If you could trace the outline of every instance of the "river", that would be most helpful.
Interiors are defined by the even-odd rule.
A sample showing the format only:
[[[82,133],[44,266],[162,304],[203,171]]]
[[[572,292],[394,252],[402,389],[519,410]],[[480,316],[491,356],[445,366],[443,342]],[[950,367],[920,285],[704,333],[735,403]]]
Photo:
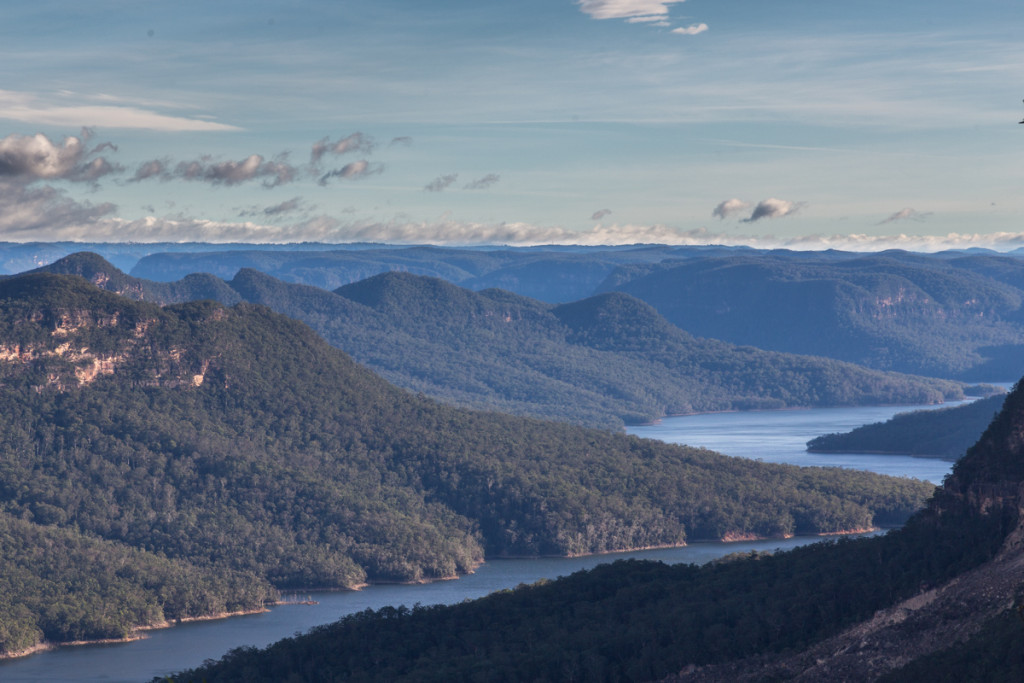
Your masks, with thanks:
[[[317,605],[281,605],[265,613],[212,621],[190,623],[150,632],[146,639],[128,643],[66,647],[0,663],[0,681],[39,683],[145,681],[218,658],[231,648],[248,645],[261,646],[355,612],[392,605],[450,604],[516,585],[564,575],[619,558],[643,558],[675,563],[703,563],[735,551],[787,549],[818,540],[814,538],[725,543],[696,543],[687,547],[574,558],[550,558],[488,561],[473,574],[456,580],[422,585],[376,585],[357,592],[335,592],[311,594]],[[952,467],[949,462],[934,459],[871,455],[822,455],[805,453],[805,442],[818,434],[845,431],[866,423],[885,420],[898,412],[935,406],[869,407],[707,414],[666,419],[657,424],[630,428],[628,432],[644,437],[711,448],[727,454],[784,463],[846,467],[917,478],[939,483]]]

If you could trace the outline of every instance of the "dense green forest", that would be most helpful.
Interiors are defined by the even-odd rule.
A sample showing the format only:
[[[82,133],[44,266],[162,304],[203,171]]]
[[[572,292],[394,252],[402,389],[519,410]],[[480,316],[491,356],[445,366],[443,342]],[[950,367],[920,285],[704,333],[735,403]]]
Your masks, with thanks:
[[[819,436],[807,442],[808,451],[819,453],[885,453],[940,457],[955,460],[974,444],[1001,407],[1005,396],[997,395],[975,401],[966,405],[898,414],[886,422],[864,425],[846,433],[836,433]]]
[[[159,626],[171,621],[210,615],[259,609],[277,597],[277,592],[266,580],[251,573],[201,566],[81,533],[70,527],[60,528],[49,521],[63,513],[50,503],[38,502],[30,516],[41,521],[37,524],[0,512],[0,654],[21,652],[42,642],[61,642],[102,639],[121,639],[131,636],[137,626]]]
[[[267,587],[351,587],[367,581],[436,579],[469,571],[486,555],[562,555],[669,544],[741,533],[763,536],[828,532],[902,523],[934,489],[926,483],[859,472],[771,465],[574,426],[452,408],[390,386],[299,323],[262,307],[243,303],[231,309],[209,301],[162,307],[105,292],[75,276],[31,274],[0,281],[0,512],[26,522],[111,541],[210,571],[256,576],[254,591],[262,596]],[[210,605],[240,603],[234,581]],[[127,610],[118,624],[134,626],[135,615]],[[90,635],[107,636],[106,626]]]
[[[621,267],[609,276],[598,290],[626,292],[651,304],[669,321],[697,335],[779,351],[826,356],[877,368],[925,375],[985,381],[1015,379],[1024,373],[1024,308],[1024,259],[1001,255],[926,255],[901,252],[849,255],[823,254],[815,258],[794,252],[760,252]]]
[[[708,675],[695,680],[736,680],[742,670],[752,680],[789,680],[800,672],[774,668],[775,657],[795,653],[898,602],[989,563],[1001,549],[1019,559],[1020,544],[1003,542],[1020,536],[1019,490],[1024,480],[1024,388],[1009,396],[1004,409],[927,506],[903,527],[882,536],[814,545],[769,556],[759,554],[698,567],[635,561],[620,562],[453,606],[390,608],[356,614],[261,650],[240,647],[217,662],[175,676],[176,681],[547,681],[689,680],[688,673]],[[1020,639],[1024,634],[1011,594],[992,600],[1005,611],[966,645],[929,657],[894,674],[894,680],[961,680],[1011,680],[1021,670]],[[969,621],[961,603],[935,607],[954,623]],[[702,668],[736,662],[739,669],[724,667],[718,676]],[[872,650],[860,650],[864,659],[878,658]],[[857,676],[830,680],[867,680]],[[983,675],[970,675],[975,665]],[[851,650],[862,643],[855,637]]]
[[[243,300],[263,304],[308,324],[326,339],[395,384],[458,405],[606,427],[650,421],[666,415],[733,410],[868,404],[932,403],[961,396],[958,383],[875,371],[831,360],[771,352],[694,337],[667,322],[653,308],[628,295],[613,293],[555,306],[496,289],[474,292],[437,279],[393,271],[328,292],[311,286],[285,283],[252,269],[242,270],[226,283],[210,275],[191,275],[172,283],[151,282],[127,276],[94,254],[75,254],[42,270],[78,274],[112,291],[161,303],[210,298],[230,304]]]

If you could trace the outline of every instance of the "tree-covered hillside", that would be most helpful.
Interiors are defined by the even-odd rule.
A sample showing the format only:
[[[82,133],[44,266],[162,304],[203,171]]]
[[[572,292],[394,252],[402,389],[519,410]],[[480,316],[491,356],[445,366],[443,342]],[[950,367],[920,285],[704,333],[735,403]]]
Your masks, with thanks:
[[[329,292],[310,286],[285,283],[252,269],[242,270],[227,284],[209,275],[192,275],[173,283],[155,283],[127,276],[95,255],[78,254],[48,266],[45,270],[75,273],[115,292],[162,303],[200,298],[261,303],[310,325],[329,341],[395,384],[458,405],[609,427],[654,420],[666,415],[729,410],[869,404],[932,403],[960,396],[961,388],[954,383],[878,372],[826,359],[768,352],[694,337],[667,322],[653,308],[628,295],[613,293],[555,306],[496,289],[474,292],[438,279],[395,272],[382,274]]]
[[[959,258],[891,252],[835,258],[813,258],[788,252],[770,252],[620,267],[599,289],[626,292],[649,303],[673,323],[694,334],[778,351],[827,356],[872,367],[926,375],[990,381],[1012,379],[1024,374],[1024,319],[1022,315],[1024,260],[991,254]]]
[[[206,571],[252,576],[253,586],[353,586],[368,580],[415,580],[448,577],[471,569],[483,556],[589,553],[743,534],[766,536],[829,532],[903,522],[933,489],[925,483],[850,471],[777,466],[567,425],[450,408],[391,386],[326,343],[309,328],[260,306],[240,304],[231,309],[209,301],[162,307],[102,291],[76,276],[31,274],[0,281],[0,513],[39,525],[116,543]],[[235,604],[241,600],[233,583],[208,605]],[[18,622],[32,603],[15,601]]]
[[[809,452],[826,453],[882,453],[940,457],[955,460],[965,453],[968,448],[975,443],[1000,408],[1005,397],[997,394],[962,406],[897,414],[886,422],[864,425],[847,433],[822,435],[807,442]]]
[[[210,272],[229,280],[240,268],[252,268],[286,281],[331,289],[384,272],[401,271],[441,278],[475,291],[495,287],[548,302],[563,303],[617,289],[647,301],[674,324],[695,335],[766,349],[830,357],[882,369],[975,381],[1011,380],[1024,373],[1021,349],[1024,337],[1024,259],[1020,252],[1005,254],[980,250],[923,254],[893,250],[877,254],[832,251],[810,252],[740,248],[643,245],[629,247],[512,249],[359,246],[365,248],[257,250],[154,254],[139,261],[132,274],[169,283],[194,272]]]
[[[1012,680],[1022,669],[1022,628],[1016,607],[1024,580],[1024,529],[1021,525],[1021,490],[1024,480],[1024,391],[1021,387],[1008,398],[1004,408],[926,508],[901,528],[883,536],[811,546],[770,556],[758,555],[697,567],[633,561],[621,562],[458,605],[365,611],[260,650],[240,647],[222,660],[174,677],[175,681],[474,681],[478,680],[722,682],[781,680],[833,681],[910,680]]]
[[[260,609],[277,597],[277,592],[266,580],[251,573],[231,571],[221,567],[203,567],[117,542],[102,540],[55,522],[64,512],[52,504],[40,501],[20,516],[36,519],[34,523],[0,511],[0,656],[26,651],[42,642],[54,643],[131,637],[138,626],[160,626],[177,620]]]

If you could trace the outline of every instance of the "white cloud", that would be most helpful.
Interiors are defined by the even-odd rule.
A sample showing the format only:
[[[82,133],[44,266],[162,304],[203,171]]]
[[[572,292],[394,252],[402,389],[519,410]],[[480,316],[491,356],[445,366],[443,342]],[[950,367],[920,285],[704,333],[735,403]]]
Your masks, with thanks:
[[[701,23],[688,26],[689,27],[681,27],[673,29],[670,33],[685,35],[696,35],[707,31],[709,28],[706,23]]]
[[[685,0],[577,0],[581,11],[595,19],[627,19],[641,17],[650,17],[659,18],[667,16],[669,5],[681,3]]]
[[[121,106],[86,104],[63,104],[44,100],[32,94],[12,91],[0,90],[0,118],[22,121],[37,125],[70,126],[74,127],[91,126],[106,128],[123,128],[181,132],[220,131],[239,131],[238,127],[201,119],[167,115],[133,106]]]
[[[744,220],[744,222],[754,222],[764,218],[777,218],[793,214],[803,206],[803,204],[790,201],[773,198],[769,198],[758,203],[750,217]]]
[[[91,158],[99,151],[110,149],[116,150],[116,146],[105,142],[91,150],[85,145],[93,132],[84,128],[80,137],[68,136],[58,145],[42,134],[27,136],[12,134],[0,140],[0,178],[7,178],[27,183],[39,180],[65,180],[94,183],[101,177],[122,170],[103,157]]]
[[[713,209],[712,216],[720,219],[724,219],[745,211],[751,207],[750,203],[737,198],[734,198],[723,201]]]
[[[911,208],[904,208],[899,211],[894,213],[877,224],[880,225],[894,222],[904,220],[923,221],[932,215],[932,212],[919,212]]]

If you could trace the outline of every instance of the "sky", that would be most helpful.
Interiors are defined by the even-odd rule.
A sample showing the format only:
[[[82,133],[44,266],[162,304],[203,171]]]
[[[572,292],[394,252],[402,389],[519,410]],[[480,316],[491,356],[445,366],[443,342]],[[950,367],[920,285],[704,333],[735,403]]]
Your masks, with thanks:
[[[977,247],[1007,250],[1024,246],[1024,124],[1024,4],[1018,0],[825,2],[810,0],[287,0],[89,0],[37,0],[6,5],[0,23],[0,241],[381,242],[451,244],[747,244],[763,247],[924,250]]]

